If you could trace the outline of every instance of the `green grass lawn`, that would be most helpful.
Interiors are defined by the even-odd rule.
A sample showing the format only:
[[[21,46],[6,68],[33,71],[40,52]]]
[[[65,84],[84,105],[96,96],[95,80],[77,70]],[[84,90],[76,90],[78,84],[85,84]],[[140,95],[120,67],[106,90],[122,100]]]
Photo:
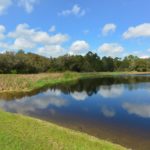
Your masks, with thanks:
[[[81,133],[73,131],[69,129],[66,129],[50,123],[27,117],[22,117],[24,116],[12,114],[1,111],[0,112],[0,149],[3,150],[124,150],[126,149],[118,145],[113,144],[103,140],[100,140],[94,137]]]

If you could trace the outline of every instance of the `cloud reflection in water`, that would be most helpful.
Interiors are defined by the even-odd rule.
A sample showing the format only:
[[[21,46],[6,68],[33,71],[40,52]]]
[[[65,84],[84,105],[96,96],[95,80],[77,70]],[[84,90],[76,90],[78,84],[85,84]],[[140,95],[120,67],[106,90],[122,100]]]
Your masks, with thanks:
[[[11,101],[7,101],[1,100],[0,103],[0,108],[7,111],[11,111],[19,113],[28,114],[28,112],[34,112],[38,109],[45,109],[49,106],[60,107],[67,106],[68,103],[67,100],[64,99],[59,97],[60,93],[57,91],[52,91],[48,90],[47,92],[43,93],[41,94],[43,95],[37,95],[30,97],[26,97],[19,99],[18,99]]]
[[[81,91],[83,92],[74,92],[70,94],[75,100],[80,101],[84,101],[88,96],[87,92],[85,91]]]
[[[124,91],[124,89],[123,85],[117,84],[119,85],[106,85],[100,86],[98,93],[103,97],[106,98],[114,98],[118,97],[122,95]]]
[[[114,117],[116,114],[115,110],[112,108],[110,108],[106,106],[102,106],[101,109],[101,111],[105,117]]]
[[[127,103],[124,103],[122,107],[130,114],[134,114],[141,117],[146,118],[150,118],[150,105],[148,104],[136,104],[125,102]]]

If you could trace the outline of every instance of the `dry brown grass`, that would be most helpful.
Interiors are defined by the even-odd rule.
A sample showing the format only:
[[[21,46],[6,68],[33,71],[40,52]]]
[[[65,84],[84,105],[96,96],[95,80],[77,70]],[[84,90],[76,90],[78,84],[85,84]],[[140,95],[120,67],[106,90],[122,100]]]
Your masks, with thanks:
[[[9,91],[19,91],[17,90],[25,91],[29,89],[37,82],[41,80],[51,80],[60,78],[64,75],[61,73],[44,73],[42,74],[30,74],[22,75],[6,74],[8,75],[1,74],[0,77],[0,92]]]

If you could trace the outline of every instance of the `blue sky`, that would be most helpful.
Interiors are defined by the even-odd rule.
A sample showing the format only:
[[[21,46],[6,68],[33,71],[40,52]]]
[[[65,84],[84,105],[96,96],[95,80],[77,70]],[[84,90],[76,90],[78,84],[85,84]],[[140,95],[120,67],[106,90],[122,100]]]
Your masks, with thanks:
[[[115,57],[117,56],[122,57],[131,54],[137,55],[140,57],[146,57],[150,56],[150,17],[149,12],[150,0],[88,0],[84,1],[78,0],[11,0],[0,0],[0,51],[1,53],[7,50],[15,51],[19,49],[23,49],[28,52],[34,52],[48,57],[51,56],[57,57],[66,53],[73,54],[81,54],[83,55],[90,50],[97,53],[101,56],[109,56]]]

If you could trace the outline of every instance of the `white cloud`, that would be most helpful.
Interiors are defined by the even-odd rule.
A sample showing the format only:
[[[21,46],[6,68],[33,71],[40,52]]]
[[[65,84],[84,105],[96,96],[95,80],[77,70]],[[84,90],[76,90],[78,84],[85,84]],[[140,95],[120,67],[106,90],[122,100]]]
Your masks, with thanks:
[[[27,13],[31,13],[34,9],[34,6],[40,1],[38,0],[0,0],[0,15],[4,14],[6,11],[12,4],[17,5],[20,7],[23,7]]]
[[[65,42],[68,41],[69,37],[68,35],[59,33],[60,34],[56,34],[52,36],[50,36],[50,43],[56,44],[60,44]]]
[[[19,24],[16,28],[16,30],[12,32],[11,32],[7,35],[11,38],[23,38],[29,40],[33,42],[44,44],[60,44],[68,40],[68,35],[64,34],[60,34],[50,35],[46,32],[37,30],[35,29],[30,28],[28,24]]]
[[[134,27],[130,27],[127,31],[123,33],[123,38],[127,39],[141,37],[150,37],[150,23],[143,23],[145,24],[141,24],[139,25]]]
[[[0,0],[0,16],[2,14],[7,10],[10,5],[11,7],[12,1],[13,0]]]
[[[89,45],[86,41],[80,40],[78,40],[73,43],[72,44],[69,51],[70,54],[81,54],[82,55],[89,51],[90,46]]]
[[[54,25],[50,27],[49,32],[55,32],[56,30],[56,26]]]
[[[100,86],[98,93],[105,98],[115,98],[121,96],[124,91],[124,89],[122,85],[112,85],[108,86],[106,85],[102,85],[104,86]]]
[[[56,57],[64,54],[65,49],[60,45],[45,45],[45,46],[38,48],[37,53],[44,56],[50,57],[51,56]]]
[[[4,33],[6,29],[5,30],[5,26],[1,25],[0,26],[0,40],[4,39],[5,37]]]
[[[17,25],[16,30],[12,32],[10,32],[8,33],[8,37],[15,38],[21,37],[22,36],[27,37],[31,35],[35,32],[33,28],[32,31],[30,28],[29,30],[29,25],[24,23],[25,24],[21,24]]]
[[[115,32],[116,28],[116,25],[112,23],[104,25],[103,29],[102,30],[102,34],[105,36],[109,34],[111,32]]]
[[[12,44],[12,49],[31,49],[35,48],[36,44],[31,41],[28,40],[23,38],[17,38],[14,42],[13,46]]]
[[[31,13],[34,9],[35,3],[36,5],[39,0],[18,0],[18,5],[22,7],[26,10],[27,13]]]
[[[99,52],[107,56],[114,56],[118,55],[124,51],[124,49],[120,44],[116,43],[105,43],[101,45],[98,49]]]
[[[69,39],[68,35],[64,34],[57,34],[50,36],[50,34],[49,36],[47,32],[39,31],[40,32],[36,32],[33,36],[32,40],[35,42],[41,43],[44,44],[60,44],[68,40]]]
[[[144,104],[138,104],[124,103],[123,106],[123,108],[127,110],[129,114],[134,114],[144,118],[150,118],[150,105]]]
[[[23,49],[34,50],[34,52],[48,57],[51,56],[58,56],[64,54],[64,49],[62,46],[63,43],[69,40],[69,36],[67,34],[63,34],[59,33],[51,35],[47,32],[39,30],[34,28],[29,28],[31,27],[27,24],[19,24],[14,31],[7,33],[4,36],[5,27],[1,25],[0,26],[0,39],[4,38],[4,37],[8,39],[6,41],[4,42],[0,42],[0,48],[6,49],[13,50]],[[10,42],[8,43],[9,42],[5,42],[8,41]]]
[[[148,48],[147,50],[138,50],[132,51],[133,56],[134,55],[142,59],[145,59],[150,58],[150,56],[148,52]],[[125,53],[124,56],[127,56],[131,54],[131,53]]]
[[[82,16],[84,16],[86,12],[83,8],[82,10],[81,7],[79,5],[75,4],[71,9],[64,10],[61,12],[57,14],[59,15],[68,16],[69,15]]]
[[[150,56],[148,55],[142,55],[140,56],[139,57],[139,58],[144,59],[150,58]]]
[[[2,48],[4,50],[8,50],[10,47],[10,45],[9,44],[4,42],[0,42],[0,48]],[[3,51],[3,52],[4,52],[5,51]]]
[[[1,33],[5,32],[6,28],[4,27],[6,26],[0,25],[0,33]]]
[[[46,45],[51,44],[60,44],[68,40],[68,35],[64,34],[60,34],[50,35],[46,32],[45,31],[41,31],[34,29],[30,28],[28,24],[19,24],[16,28],[16,30],[12,32],[8,33],[8,37],[13,38],[17,40],[18,39],[24,39],[24,41],[27,40],[25,41],[32,42],[38,44],[42,44]]]

